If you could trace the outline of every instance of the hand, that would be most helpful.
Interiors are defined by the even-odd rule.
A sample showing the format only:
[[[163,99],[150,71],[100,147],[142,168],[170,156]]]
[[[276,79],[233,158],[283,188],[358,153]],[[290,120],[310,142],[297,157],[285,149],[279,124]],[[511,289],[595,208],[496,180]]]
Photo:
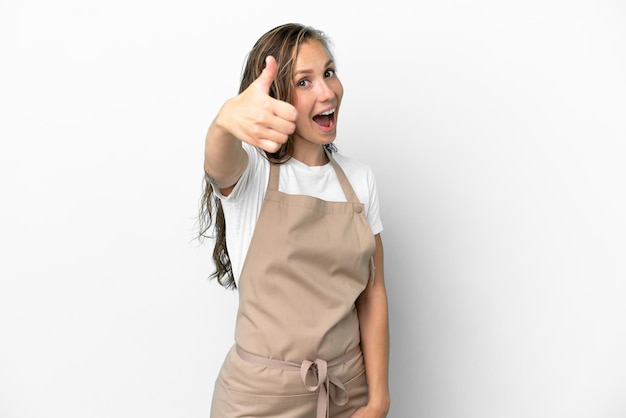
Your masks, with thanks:
[[[353,418],[385,418],[387,415],[387,413],[382,411],[375,411],[373,407],[368,406],[364,406],[356,410],[354,414],[350,417]]]
[[[234,136],[240,140],[272,153],[277,151],[283,143],[287,141],[289,135],[295,131],[297,115],[296,108],[289,103],[272,98],[268,93],[277,73],[277,64],[274,57],[268,56],[266,60],[266,65],[260,76],[243,92],[236,97],[227,101],[218,116],[218,122]]]

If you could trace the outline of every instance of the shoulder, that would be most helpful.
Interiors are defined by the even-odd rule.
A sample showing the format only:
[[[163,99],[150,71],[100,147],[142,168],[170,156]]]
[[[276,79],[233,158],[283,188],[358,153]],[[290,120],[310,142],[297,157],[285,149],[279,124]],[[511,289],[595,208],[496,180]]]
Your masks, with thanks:
[[[380,233],[383,229],[382,221],[380,216],[380,212],[377,187],[373,170],[369,165],[359,160],[335,151],[332,155],[339,166],[341,166],[359,199],[365,206],[367,219],[374,234]]]
[[[334,152],[333,156],[338,165],[341,167],[353,187],[359,196],[363,199],[362,202],[366,202],[376,198],[377,188],[375,176],[372,168],[367,163],[348,155],[343,154],[340,152]]]
[[[332,154],[335,160],[344,171],[351,181],[353,180],[358,181],[366,180],[369,182],[374,180],[374,174],[372,168],[367,164],[351,156],[336,151]]]

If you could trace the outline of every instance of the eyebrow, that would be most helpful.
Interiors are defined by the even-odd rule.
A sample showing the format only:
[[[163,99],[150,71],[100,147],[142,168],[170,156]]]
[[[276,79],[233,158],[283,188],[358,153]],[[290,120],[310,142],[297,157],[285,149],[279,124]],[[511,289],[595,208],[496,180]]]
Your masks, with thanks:
[[[294,77],[303,74],[308,74],[313,73],[313,70],[309,69],[305,69],[303,70],[299,70],[295,72],[294,73]],[[334,61],[331,59],[329,59],[325,65],[325,67],[329,67],[332,64],[334,64]]]

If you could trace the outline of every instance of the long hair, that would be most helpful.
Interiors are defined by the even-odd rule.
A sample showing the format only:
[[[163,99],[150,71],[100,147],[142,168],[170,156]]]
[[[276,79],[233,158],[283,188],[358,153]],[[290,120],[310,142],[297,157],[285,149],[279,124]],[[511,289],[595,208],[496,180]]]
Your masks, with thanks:
[[[247,56],[242,75],[239,92],[245,91],[261,74],[264,68],[266,56],[271,55],[276,59],[278,71],[275,79],[270,88],[269,95],[276,99],[292,103],[294,90],[293,73],[299,47],[304,41],[313,40],[319,42],[326,50],[328,55],[332,57],[329,38],[322,32],[311,27],[293,23],[289,23],[277,27],[267,32],[259,38]],[[232,267],[226,243],[226,225],[221,201],[214,194],[211,179],[205,174],[203,192],[201,199],[199,214],[199,228],[198,237],[201,242],[206,238],[215,238],[215,243],[213,251],[213,259],[215,266],[215,271],[208,277],[216,278],[220,285],[232,289],[236,288]],[[266,158],[272,163],[280,164],[289,160],[293,154],[293,139],[290,135],[287,141],[274,153],[264,152]],[[214,235],[210,235],[213,228]]]

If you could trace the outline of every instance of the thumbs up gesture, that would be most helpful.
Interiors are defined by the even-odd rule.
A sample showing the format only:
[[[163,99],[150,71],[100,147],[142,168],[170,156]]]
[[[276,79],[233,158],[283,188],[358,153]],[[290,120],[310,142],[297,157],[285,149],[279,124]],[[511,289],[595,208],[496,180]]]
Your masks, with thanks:
[[[220,112],[222,126],[238,139],[272,153],[277,151],[283,143],[287,141],[288,136],[295,131],[297,114],[296,108],[289,103],[272,98],[269,94],[270,87],[275,79],[278,70],[275,57],[269,56],[266,59],[266,65],[260,76],[242,93],[226,102]]]

